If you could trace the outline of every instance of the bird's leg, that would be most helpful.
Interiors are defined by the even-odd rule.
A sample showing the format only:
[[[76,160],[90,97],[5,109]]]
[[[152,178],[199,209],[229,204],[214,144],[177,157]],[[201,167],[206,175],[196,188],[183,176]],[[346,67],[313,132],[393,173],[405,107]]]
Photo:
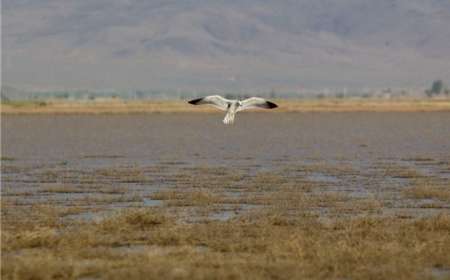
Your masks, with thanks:
[[[223,118],[223,123],[226,124],[230,124],[234,123],[235,113],[235,109],[234,111],[231,107],[227,112],[227,115],[226,113],[224,120]]]
[[[228,111],[223,120],[224,125],[225,124],[229,124],[229,111]]]

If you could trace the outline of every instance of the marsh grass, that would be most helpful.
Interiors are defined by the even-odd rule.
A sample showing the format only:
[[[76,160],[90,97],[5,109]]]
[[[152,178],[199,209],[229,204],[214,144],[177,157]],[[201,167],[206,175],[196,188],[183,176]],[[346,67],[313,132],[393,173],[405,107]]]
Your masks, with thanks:
[[[123,169],[115,168],[104,169],[98,170],[93,174],[95,178],[99,177],[100,178],[112,180],[124,183],[150,183],[153,181],[145,175],[142,170],[135,168],[121,168]]]
[[[386,169],[385,170],[385,176],[389,176],[393,178],[412,179],[423,178],[424,176],[421,172],[413,168],[405,167],[394,165],[395,166],[390,166]]]
[[[393,218],[364,217],[351,219],[337,219],[323,225],[316,217],[310,215],[288,216],[280,209],[257,211],[232,220],[189,224],[179,223],[176,218],[159,209],[144,209],[120,211],[99,222],[80,223],[63,225],[53,222],[59,214],[60,209],[42,208],[37,219],[26,219],[13,227],[9,226],[2,231],[2,279],[23,279],[33,275],[34,279],[95,277],[118,279],[129,277],[144,279],[203,279],[208,276],[229,279],[241,278],[252,279],[268,278],[287,279],[298,277],[313,279],[338,278],[367,279],[417,279],[430,278],[432,268],[445,268],[450,266],[450,255],[447,249],[450,245],[450,215],[443,213],[436,216],[415,220],[404,220]]]
[[[47,193],[61,193],[61,194],[65,193],[94,194],[122,194],[129,193],[129,191],[126,187],[103,184],[86,184],[83,180],[83,184],[74,184],[52,183],[42,184],[39,189],[40,192]]]
[[[414,186],[408,188],[404,190],[404,193],[407,197],[417,199],[435,199],[440,200],[446,202],[450,204],[450,190],[449,186],[438,186],[430,185],[426,183],[418,183]]]
[[[198,190],[186,192],[187,191],[178,191],[172,190],[174,191],[162,191],[154,193],[149,197],[154,200],[161,200],[166,201],[166,206],[206,206],[211,205],[215,203],[221,203],[222,201],[218,196],[210,191],[206,190],[198,191]]]
[[[16,196],[2,197],[1,279],[70,279],[91,278],[114,279],[294,279],[434,279],[437,273],[444,278],[449,278],[450,257],[450,212],[444,207],[448,202],[448,186],[433,179],[411,177],[406,188],[394,190],[396,200],[431,199],[423,210],[433,210],[430,215],[422,216],[416,213],[418,205],[403,215],[395,212],[391,215],[383,215],[390,202],[373,190],[354,195],[353,190],[311,181],[306,176],[312,172],[336,176],[350,176],[356,172],[351,166],[319,164],[283,167],[278,170],[247,175],[229,168],[202,167],[194,168],[183,166],[166,173],[167,169],[156,166],[140,168],[105,168],[83,172],[50,170],[35,173],[37,187],[28,195],[19,192],[8,182],[8,191],[16,191]],[[153,187],[153,171],[168,187]],[[163,201],[161,206],[145,206],[143,199]],[[96,217],[84,220],[85,215]],[[46,200],[35,199],[44,195]],[[379,172],[384,175],[383,167]]]
[[[15,158],[6,156],[1,156],[1,161],[12,161],[17,160]]]
[[[40,188],[41,193],[42,192],[51,193],[85,193],[88,192],[84,189],[79,188],[74,186],[61,184],[47,184]]]

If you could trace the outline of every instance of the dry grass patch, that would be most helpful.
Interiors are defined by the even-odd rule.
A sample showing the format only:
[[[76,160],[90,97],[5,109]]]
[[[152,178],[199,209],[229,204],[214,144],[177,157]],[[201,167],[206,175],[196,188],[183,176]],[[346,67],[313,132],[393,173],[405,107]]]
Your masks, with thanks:
[[[449,186],[437,186],[419,183],[419,184],[404,190],[404,193],[406,197],[416,199],[435,199],[450,203],[450,190]]]
[[[393,178],[412,179],[423,178],[424,176],[422,173],[415,169],[406,167],[402,167],[394,165],[395,166],[390,166],[386,169],[384,170],[384,174],[385,176],[389,176]]]
[[[302,171],[307,173],[312,173],[316,172],[321,174],[335,176],[341,176],[357,174],[359,172],[350,165],[348,164],[330,165],[329,163],[323,162],[319,162],[312,164],[299,166],[295,168],[299,171]]]
[[[203,279],[208,278],[239,279],[289,279],[296,278],[319,279],[423,279],[432,277],[431,268],[450,268],[450,254],[447,249],[450,245],[450,216],[446,213],[414,221],[394,218],[380,218],[366,217],[350,219],[336,219],[325,225],[312,216],[302,215],[290,217],[282,209],[256,211],[240,218],[222,222],[214,221],[197,224],[178,223],[175,217],[165,214],[163,210],[140,209],[120,212],[99,222],[91,222],[68,225],[50,224],[46,226],[35,226],[32,220],[18,228],[8,227],[2,235],[2,279],[24,279],[32,276],[36,279],[61,278],[100,277],[110,279],[122,279],[129,276],[138,279]]]
[[[100,169],[95,171],[93,175],[96,178],[102,178],[119,182],[124,183],[152,183],[153,181],[144,174],[143,171],[137,168],[109,168],[107,169]]]
[[[86,191],[77,187],[72,185],[56,184],[42,184],[44,185],[40,186],[40,190],[41,192],[56,193],[82,193],[86,192]]]
[[[5,156],[1,156],[1,161],[14,161],[15,159],[16,158]]]
[[[434,209],[423,219],[413,215],[406,216],[383,217],[377,212],[387,207],[387,201],[365,192],[366,197],[344,190],[330,191],[318,184],[306,181],[303,174],[310,172],[284,169],[280,172],[262,172],[252,176],[233,173],[231,169],[204,167],[178,170],[157,176],[172,188],[153,193],[154,189],[126,183],[129,176],[150,178],[144,169],[123,168],[67,173],[71,181],[65,185],[46,185],[47,190],[54,193],[45,196],[47,205],[42,205],[42,200],[36,200],[36,205],[14,203],[10,198],[2,199],[1,279],[95,278],[118,279],[128,278],[137,279],[355,279],[432,279],[437,271],[447,277],[450,263],[450,215],[447,209]],[[405,192],[406,196],[437,199],[443,204],[448,203],[447,188],[428,178],[422,178]],[[73,188],[98,192],[69,196],[78,207],[57,206],[61,201],[48,199]],[[161,207],[142,207],[143,197],[164,201]],[[79,219],[70,215],[86,214],[96,217],[91,219]],[[341,170],[345,175],[355,171],[345,165]],[[434,186],[420,192],[414,189],[420,186]],[[118,202],[125,202],[119,206],[134,208],[117,211]],[[86,184],[79,179],[97,181],[97,184]],[[230,218],[213,220],[222,213]],[[330,167],[325,173],[340,171]],[[98,194],[102,188],[108,193]],[[117,188],[118,192],[108,192]]]
[[[73,113],[82,114],[95,114],[116,113],[120,114],[139,113],[166,113],[187,112],[204,113],[215,112],[214,108],[205,107],[199,108],[195,108],[184,101],[177,100],[169,101],[145,101],[141,100],[137,101],[126,101],[118,99],[111,99],[109,100],[86,102],[71,102],[54,100],[45,102],[2,102],[1,107],[1,114],[61,114]],[[419,112],[426,111],[430,112],[443,111],[450,111],[450,102],[447,100],[415,99],[402,99],[392,100],[370,99],[365,100],[359,99],[339,99],[328,98],[317,100],[300,100],[286,99],[274,100],[279,106],[274,112]]]
[[[217,203],[221,203],[223,200],[217,195],[208,190],[204,189],[205,190],[186,191],[176,190],[166,191],[162,191],[154,193],[149,197],[154,200],[162,200],[166,201],[166,206],[205,206],[212,205]]]

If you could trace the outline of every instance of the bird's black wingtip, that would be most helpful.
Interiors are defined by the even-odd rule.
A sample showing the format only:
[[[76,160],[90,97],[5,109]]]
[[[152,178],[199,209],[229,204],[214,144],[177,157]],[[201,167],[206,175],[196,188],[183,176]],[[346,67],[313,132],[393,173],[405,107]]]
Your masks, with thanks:
[[[203,98],[199,98],[195,99],[188,101],[189,104],[191,104],[195,105],[200,102]]]
[[[273,109],[278,107],[278,105],[272,102],[268,101],[266,103],[268,107],[266,108],[271,109]]]

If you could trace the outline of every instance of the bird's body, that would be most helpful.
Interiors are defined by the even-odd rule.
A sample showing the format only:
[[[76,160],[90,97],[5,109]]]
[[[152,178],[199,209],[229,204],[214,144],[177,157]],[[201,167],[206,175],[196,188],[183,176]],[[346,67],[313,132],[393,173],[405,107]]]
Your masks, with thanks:
[[[259,108],[272,109],[278,107],[276,104],[259,97],[253,97],[243,100],[229,100],[217,95],[212,95],[201,98],[195,99],[188,102],[189,103],[195,105],[209,104],[219,109],[227,112],[223,121],[226,124],[230,124],[234,123],[235,115],[238,111],[255,108]]]

